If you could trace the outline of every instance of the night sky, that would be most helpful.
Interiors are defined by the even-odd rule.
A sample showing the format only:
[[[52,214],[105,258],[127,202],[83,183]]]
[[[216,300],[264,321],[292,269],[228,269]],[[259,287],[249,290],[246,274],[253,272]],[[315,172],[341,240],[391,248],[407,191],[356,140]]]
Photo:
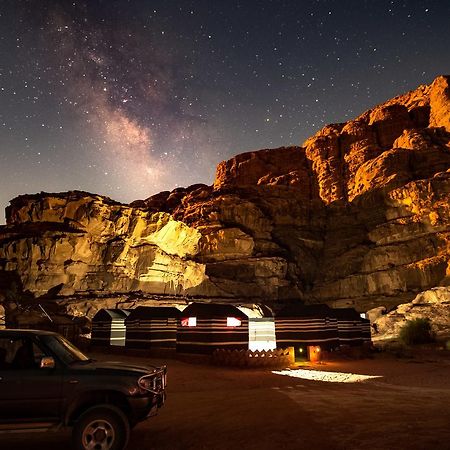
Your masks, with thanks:
[[[429,83],[439,74],[450,73],[450,1],[400,1],[214,0],[181,1],[169,0],[2,0],[0,6],[0,222],[4,222],[3,209],[14,196],[24,193],[77,189],[103,194],[124,202],[147,197],[157,192],[200,182],[212,184],[216,163],[243,151],[298,144],[327,123],[346,121],[374,105],[423,83]]]

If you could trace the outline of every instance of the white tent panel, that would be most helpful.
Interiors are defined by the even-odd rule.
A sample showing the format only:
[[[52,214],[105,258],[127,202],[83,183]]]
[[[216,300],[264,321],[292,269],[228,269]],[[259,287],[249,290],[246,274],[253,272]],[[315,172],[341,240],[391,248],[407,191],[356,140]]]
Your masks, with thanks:
[[[272,350],[276,349],[275,323],[273,318],[253,319],[249,318],[249,350],[254,351],[265,351]]]
[[[123,318],[118,319],[114,318],[111,322],[111,326],[110,345],[115,346],[125,346],[125,338],[126,334],[125,319]]]

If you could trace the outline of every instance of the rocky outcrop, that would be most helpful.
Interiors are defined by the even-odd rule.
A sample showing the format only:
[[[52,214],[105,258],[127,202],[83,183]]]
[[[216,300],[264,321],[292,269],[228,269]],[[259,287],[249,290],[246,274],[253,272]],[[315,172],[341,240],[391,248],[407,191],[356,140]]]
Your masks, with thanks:
[[[261,185],[277,186],[278,185],[297,187],[305,199],[309,199],[312,194],[311,180],[309,176],[309,162],[304,151],[301,147],[282,147],[275,150],[268,149],[245,153],[238,155],[230,160],[221,162],[217,167],[214,187],[217,191],[226,186],[228,187],[233,186],[239,187]]]
[[[402,304],[387,314],[379,316],[374,322],[376,331],[373,335],[374,341],[393,340],[398,339],[401,328],[405,325],[407,321],[421,318],[429,320],[433,331],[437,339],[450,338],[450,287],[437,287],[432,289],[425,291],[416,296],[412,302]]]
[[[448,283],[449,239],[449,212],[450,172],[441,172],[430,178],[410,182],[401,187],[380,193],[376,196],[367,195],[363,203],[359,202],[349,205],[345,210],[341,208],[335,209],[329,217],[330,228],[325,243],[323,278],[315,283],[314,297],[331,303],[335,306],[354,305],[365,311],[378,305],[391,306],[411,299],[416,293],[431,287]]]
[[[40,296],[55,286],[60,286],[59,294],[64,295],[93,291],[125,292],[139,290],[163,293],[170,288],[171,292],[181,289],[190,289],[201,284],[205,278],[205,266],[189,259],[197,253],[201,234],[195,229],[175,220],[168,213],[154,213],[113,202],[107,198],[80,192],[58,195],[22,196],[13,201],[8,214],[8,225],[4,231],[0,256],[4,270],[20,273],[24,291],[28,290]]]
[[[441,76],[434,81],[429,92],[431,112],[430,117],[430,126],[435,127],[443,127],[448,132],[450,132],[450,78]]]
[[[37,295],[56,296],[61,300],[70,296],[111,297],[139,293],[166,298],[172,296],[198,296],[211,299],[254,300],[272,303],[289,301],[326,302],[334,306],[354,306],[363,311],[382,305],[389,308],[412,300],[417,293],[449,282],[450,107],[449,77],[439,77],[431,84],[394,98],[346,123],[328,125],[300,146],[247,152],[220,163],[212,187],[200,184],[165,192],[125,205],[104,197],[83,192],[25,195],[12,200],[7,212],[7,225],[0,230],[0,272],[19,276],[22,290]]]
[[[6,316],[5,312],[5,308],[1,305],[0,306],[0,330],[5,328],[5,316]]]

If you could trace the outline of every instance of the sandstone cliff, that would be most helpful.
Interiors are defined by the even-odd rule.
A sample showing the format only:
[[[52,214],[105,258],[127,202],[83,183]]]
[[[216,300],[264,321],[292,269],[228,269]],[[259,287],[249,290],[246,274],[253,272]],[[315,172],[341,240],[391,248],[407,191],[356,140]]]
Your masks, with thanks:
[[[4,277],[18,275],[21,290],[40,296],[64,298],[89,297],[113,297],[139,292],[163,296],[193,296],[274,302],[293,300],[328,303],[335,306],[355,306],[363,311],[379,305],[390,307],[411,300],[418,292],[449,283],[450,77],[438,77],[433,83],[397,97],[346,123],[327,125],[301,146],[262,150],[242,154],[218,165],[214,184],[180,188],[125,205],[100,196],[82,192],[24,195],[13,200],[7,210],[7,225],[0,229],[0,274]]]

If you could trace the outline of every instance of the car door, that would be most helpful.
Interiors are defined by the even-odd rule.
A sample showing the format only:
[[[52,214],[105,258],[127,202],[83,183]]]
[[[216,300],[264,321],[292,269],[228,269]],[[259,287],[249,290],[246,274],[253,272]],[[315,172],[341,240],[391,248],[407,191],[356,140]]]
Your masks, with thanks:
[[[61,405],[62,373],[62,368],[57,366],[53,368],[40,368],[40,361],[43,356],[48,356],[39,344],[31,335],[23,336],[15,334],[8,335],[2,334],[0,342],[0,420],[4,423],[55,423],[59,421]]]

